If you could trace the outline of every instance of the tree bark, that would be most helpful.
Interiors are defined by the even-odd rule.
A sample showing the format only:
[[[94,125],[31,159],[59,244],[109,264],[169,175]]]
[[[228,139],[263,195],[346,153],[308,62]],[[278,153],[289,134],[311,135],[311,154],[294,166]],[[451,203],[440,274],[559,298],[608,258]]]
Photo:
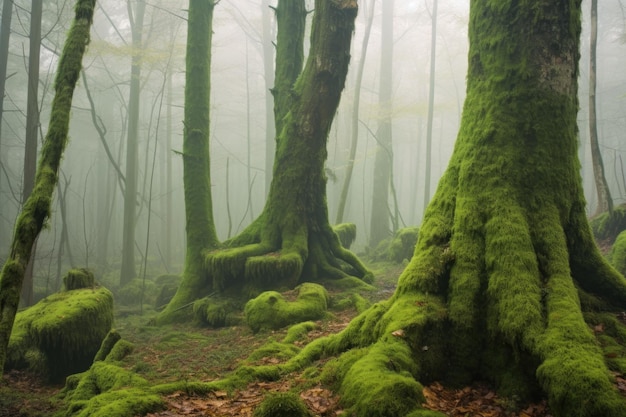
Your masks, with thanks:
[[[55,84],[55,95],[53,101],[49,128],[42,149],[33,191],[25,203],[16,223],[10,256],[4,265],[0,277],[0,373],[4,367],[8,343],[19,301],[19,296],[26,266],[29,261],[33,244],[50,213],[52,196],[58,180],[58,170],[67,141],[73,92],[80,73],[82,58],[88,42],[95,4],[95,0],[79,0],[76,5],[74,22],[69,32],[59,64]]]
[[[598,215],[604,212],[612,213],[613,209],[613,203],[605,172],[602,156],[600,148],[597,127],[596,102],[596,73],[597,61],[596,57],[597,45],[597,0],[591,0],[591,8],[590,19],[591,23],[590,42],[590,53],[589,92],[589,126],[591,149],[592,163],[598,201],[594,215]]]
[[[230,248],[209,253],[206,258],[207,269],[215,290],[225,290],[229,288],[240,288],[245,285],[258,289],[275,288],[282,285],[293,286],[301,280],[345,277],[349,275],[364,277],[369,273],[356,256],[342,247],[328,220],[324,166],[327,155],[326,147],[328,134],[344,85],[350,57],[349,53],[357,7],[356,2],[348,0],[316,0],[312,28],[311,47],[306,66],[293,88],[291,108],[284,118],[277,143],[277,150],[270,193],[262,214],[241,234],[225,244]]]
[[[2,15],[0,26],[0,168],[3,164],[1,157],[2,153],[2,128],[4,96],[5,96],[5,84],[7,76],[8,53],[9,47],[9,41],[11,30],[12,11],[13,5],[13,0],[3,0]],[[3,222],[0,222],[0,236],[3,236],[4,232]],[[1,184],[2,175],[0,175],[0,193],[2,189]]]
[[[182,320],[188,316],[184,308],[189,302],[208,294],[206,275],[203,269],[202,251],[213,249],[219,245],[213,218],[210,173],[209,143],[210,131],[210,80],[211,58],[212,22],[215,3],[211,0],[190,0],[189,6],[187,44],[183,156],[185,208],[186,220],[186,237],[187,247],[182,281],[174,297],[157,319],[159,323],[164,323]]]

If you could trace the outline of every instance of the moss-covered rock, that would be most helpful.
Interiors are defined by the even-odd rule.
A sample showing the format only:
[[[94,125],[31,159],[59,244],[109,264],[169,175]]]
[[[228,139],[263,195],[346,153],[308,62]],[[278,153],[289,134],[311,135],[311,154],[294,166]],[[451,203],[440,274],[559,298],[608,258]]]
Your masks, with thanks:
[[[262,293],[257,297],[247,302],[244,310],[247,323],[255,333],[262,329],[277,329],[288,325],[305,321],[319,319],[323,317],[327,310],[328,302],[328,294],[324,287],[318,284],[310,283],[303,283],[294,290],[297,296],[295,301],[288,301],[283,294],[273,291],[267,291]]]
[[[66,275],[63,278],[63,282],[66,290],[71,290],[85,288],[92,288],[95,284],[95,279],[92,271],[88,269],[84,268],[75,268],[68,271]]]
[[[253,417],[312,417],[313,415],[308,409],[301,398],[297,394],[290,392],[280,392],[278,393],[269,393],[258,407],[254,411]]]
[[[113,296],[104,286],[97,288],[79,289],[52,294],[33,306],[17,314],[8,349],[6,368],[28,368],[45,376],[54,381],[58,381],[68,375],[88,369],[103,340],[111,328],[113,321]]]
[[[143,301],[144,304],[154,304],[159,290],[157,288],[155,284],[152,280],[148,279],[134,278],[115,293],[116,300],[119,304],[127,306],[139,305]]]

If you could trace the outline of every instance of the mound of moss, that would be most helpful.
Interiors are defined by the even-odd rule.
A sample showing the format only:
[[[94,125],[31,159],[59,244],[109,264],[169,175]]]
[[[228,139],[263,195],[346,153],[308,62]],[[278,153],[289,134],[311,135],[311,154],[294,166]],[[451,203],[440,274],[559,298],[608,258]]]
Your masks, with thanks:
[[[614,267],[623,275],[626,275],[626,231],[621,231],[617,237],[612,247],[608,257],[611,264]]]
[[[290,392],[280,392],[278,393],[269,393],[258,407],[254,411],[253,417],[313,417],[313,414],[309,411],[301,398],[297,394]]]
[[[31,307],[17,314],[9,343],[6,369],[29,369],[53,381],[59,381],[68,375],[88,369],[103,340],[111,329],[113,321],[113,298],[111,292],[103,287],[93,287],[60,292],[50,295]]]
[[[621,205],[614,208],[613,213],[605,212],[597,216],[590,220],[590,224],[594,235],[597,240],[605,240],[610,243],[614,242],[616,238],[622,231],[626,230],[626,205]]]
[[[120,289],[116,294],[116,302],[122,305],[129,306],[137,306],[141,303],[154,305],[159,291],[157,287],[153,281],[149,279],[134,278],[127,284]]]
[[[63,279],[64,285],[66,290],[71,290],[83,288],[87,288],[94,287],[95,283],[95,279],[93,273],[89,269],[83,268],[76,268],[69,270]]]
[[[373,261],[388,261],[397,263],[401,263],[406,260],[407,261],[411,259],[413,255],[419,234],[419,227],[407,227],[397,230],[394,234],[392,238],[382,240],[370,255]]]
[[[288,301],[282,294],[275,291],[267,291],[262,293],[257,297],[248,301],[245,306],[244,310],[246,321],[253,331],[257,332],[262,329],[277,329],[288,325],[305,321],[319,319],[323,317],[327,310],[328,304],[328,294],[325,288],[319,284],[309,283],[304,283],[294,289],[297,295],[295,301]]]
[[[202,324],[212,327],[220,327],[237,325],[242,321],[241,312],[241,304],[229,299],[218,299],[214,297],[206,297],[194,302],[193,307],[194,316]]]

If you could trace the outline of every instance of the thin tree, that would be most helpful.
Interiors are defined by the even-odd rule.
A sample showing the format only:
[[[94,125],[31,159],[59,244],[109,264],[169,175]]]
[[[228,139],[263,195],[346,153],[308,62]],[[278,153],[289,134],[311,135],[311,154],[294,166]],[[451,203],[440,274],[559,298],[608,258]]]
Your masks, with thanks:
[[[352,108],[350,133],[351,131],[350,149],[348,159],[346,166],[346,171],[339,198],[338,207],[335,220],[336,224],[342,223],[344,219],[345,208],[348,200],[348,195],[355,163],[359,132],[359,116],[361,87],[365,63],[374,15],[375,0],[371,0],[367,21],[361,47],[361,54],[357,70],[356,80],[354,90],[354,102]]]
[[[590,33],[589,82],[589,127],[591,150],[592,164],[597,196],[597,206],[595,212],[595,216],[605,212],[613,213],[613,203],[605,172],[602,156],[600,148],[597,127],[596,96],[597,42],[597,0],[591,0],[591,8],[590,19],[591,29]]]
[[[120,285],[123,286],[136,277],[135,260],[135,235],[136,219],[138,158],[138,132],[140,101],[141,79],[141,67],[142,63],[141,53],[143,30],[143,25],[145,13],[145,0],[138,0],[133,12],[130,0],[128,0],[128,11],[131,24],[133,54],[131,60],[131,71],[128,112],[128,124],[126,158],[126,166],[124,202],[123,236],[122,243],[122,259],[120,275]]]
[[[425,164],[425,182],[423,207],[425,212],[431,197],[431,189],[432,151],[432,139],[434,108],[435,82],[436,74],[436,57],[437,35],[437,16],[438,0],[433,0],[433,6],[431,18],[431,45],[429,85],[429,94],[426,137]]]
[[[3,0],[2,15],[0,26],[0,155],[2,155],[2,125],[4,110],[5,83],[7,76],[8,53],[9,47],[9,41],[11,29],[11,25],[13,4],[13,0]],[[0,236],[2,235],[3,231],[1,227],[0,228]],[[0,158],[0,166],[2,165],[2,161]],[[0,192],[1,190],[1,182],[0,180]],[[3,225],[0,221],[0,226]],[[1,174],[0,179],[1,181],[2,175]]]
[[[209,289],[204,282],[203,260],[202,251],[216,248],[219,244],[213,219],[210,168],[209,140],[210,136],[210,79],[213,11],[216,4],[213,0],[189,0],[186,63],[185,107],[183,147],[184,188],[186,223],[186,238],[187,246],[182,281],[174,297],[157,319],[161,323],[178,320],[187,316],[182,309],[190,302],[207,294]]]
[[[67,143],[71,105],[73,94],[81,69],[83,56],[89,40],[89,35],[96,0],[79,0],[76,5],[74,21],[69,33],[59,62],[55,84],[55,94],[52,104],[50,123],[44,142],[37,170],[34,189],[24,205],[16,223],[9,259],[4,264],[0,277],[0,373],[4,367],[9,340],[18,306],[20,293],[24,277],[24,272],[30,259],[33,244],[50,215],[52,196],[58,181],[59,166]]]
[[[39,121],[39,101],[38,97],[41,32],[42,10],[42,0],[31,0],[31,13],[29,37],[29,57],[27,99],[26,127],[24,157],[23,172],[22,204],[24,204],[32,192],[34,186],[37,160]],[[31,259],[25,272],[21,295],[22,301],[27,307],[33,303],[33,272],[35,259],[37,240],[34,240]]]
[[[382,12],[381,43],[379,102],[380,111],[376,135],[377,143],[373,178],[372,209],[371,213],[369,247],[374,248],[384,239],[390,236],[389,221],[390,217],[389,196],[393,165],[392,136],[392,89],[393,67],[393,22],[394,0],[384,0]]]

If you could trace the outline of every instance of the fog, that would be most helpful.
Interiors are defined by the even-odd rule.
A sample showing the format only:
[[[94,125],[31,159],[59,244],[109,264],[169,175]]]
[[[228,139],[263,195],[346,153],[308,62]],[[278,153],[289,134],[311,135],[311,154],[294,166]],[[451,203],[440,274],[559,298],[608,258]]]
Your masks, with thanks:
[[[69,144],[61,166],[60,182],[50,223],[39,238],[34,272],[36,293],[40,295],[58,290],[60,275],[71,266],[87,266],[106,282],[118,283],[122,247],[123,189],[117,169],[125,173],[129,86],[133,46],[126,0],[101,0],[96,11],[91,43],[83,65],[94,109],[81,78],[74,99]],[[266,167],[267,93],[263,46],[273,39],[263,39],[263,0],[220,1],[215,10],[213,24],[211,114],[211,173],[214,217],[220,241],[235,236],[263,210],[269,174]],[[153,276],[164,273],[180,273],[184,256],[185,226],[181,159],[186,27],[186,12],[179,1],[151,0],[146,3],[141,59],[137,219],[135,240],[137,272]],[[432,1],[395,1],[391,116],[393,121],[393,177],[401,226],[419,225],[423,215],[426,154],[426,130],[429,98],[432,9]],[[22,200],[30,9],[30,1],[15,0],[12,19],[0,145],[0,258],[3,262],[10,249],[11,231]],[[597,95],[599,137],[607,176],[616,205],[626,199],[626,175],[622,159],[626,158],[626,95],[625,10],[616,0],[599,3]],[[461,119],[467,65],[469,1],[445,1],[438,5],[430,189],[432,194],[452,152]],[[356,253],[366,249],[369,233],[372,180],[376,142],[373,134],[381,117],[379,98],[381,43],[381,2],[377,0],[361,85],[358,147],[344,220],[357,224]],[[327,187],[329,218],[335,220],[339,196],[348,163],[357,66],[362,57],[361,45],[372,0],[361,1],[353,43],[350,73],[328,142]],[[41,116],[40,139],[47,129],[53,82],[59,52],[72,19],[73,1],[44,2],[39,92]],[[581,140],[582,173],[590,214],[596,206],[588,138],[589,4],[584,0],[583,34],[581,39],[579,128]],[[64,216],[69,243],[61,247]],[[274,13],[269,13],[271,33],[275,35]],[[389,197],[390,211],[395,211],[394,200]]]

